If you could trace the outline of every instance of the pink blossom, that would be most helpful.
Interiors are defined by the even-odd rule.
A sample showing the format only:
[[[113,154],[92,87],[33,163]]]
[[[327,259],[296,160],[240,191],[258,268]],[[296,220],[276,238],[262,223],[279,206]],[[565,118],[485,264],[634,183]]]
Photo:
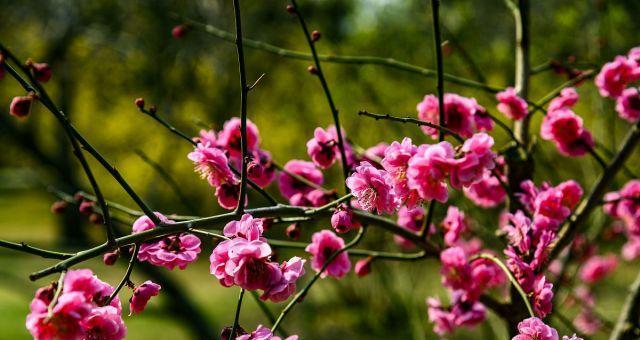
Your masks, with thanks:
[[[460,210],[452,205],[448,207],[446,216],[442,222],[442,227],[445,232],[444,239],[446,245],[451,246],[455,245],[460,238],[461,234],[469,230],[468,223],[465,213]]]
[[[501,268],[491,260],[479,258],[475,260],[471,263],[473,283],[476,288],[474,290],[477,295],[481,294],[485,289],[500,286],[506,283],[507,278]]]
[[[604,256],[594,256],[587,260],[580,269],[579,276],[581,280],[587,283],[592,284],[600,281],[615,270],[617,266],[618,262],[616,256],[612,254]]]
[[[474,98],[467,98],[451,93],[444,94],[444,106],[446,127],[458,134],[464,137],[469,137],[473,134],[475,127],[475,114],[479,106]],[[417,106],[418,115],[419,119],[435,124],[440,124],[439,119],[439,109],[438,98],[433,95],[426,95],[423,100]],[[438,137],[438,130],[427,126],[421,126],[423,132],[435,139]]]
[[[314,138],[313,138],[307,142],[307,153],[310,157],[316,166],[325,169],[331,166],[335,162],[337,146],[337,141],[332,134],[319,127],[314,130]]]
[[[218,204],[223,208],[228,210],[232,210],[236,208],[238,204],[240,191],[240,182],[239,181],[235,182],[231,182],[225,183],[216,188],[215,196],[217,197]],[[245,204],[246,207],[246,201]]]
[[[578,102],[579,96],[575,88],[571,87],[566,88],[562,89],[559,96],[551,100],[549,105],[547,111],[553,111],[565,108],[571,108]]]
[[[210,257],[210,272],[219,280],[221,285],[225,287],[229,287],[233,286],[234,282],[234,276],[227,274],[226,269],[227,263],[229,260],[229,249],[233,240],[226,240],[221,242],[214,248],[212,253]]]
[[[193,235],[188,233],[182,233],[180,234],[167,236],[157,241],[153,241],[141,244],[139,247],[138,260],[145,261],[157,266],[163,266],[171,270],[177,266],[182,270],[190,263],[196,260],[200,251],[200,239]],[[155,224],[146,216],[142,216],[135,221],[133,225],[133,234],[147,230],[155,228]],[[175,222],[156,212],[156,216],[165,224],[171,224]]]
[[[577,330],[586,335],[593,335],[597,333],[601,329],[602,325],[601,321],[594,313],[592,309],[588,308],[582,308],[580,312],[576,316],[573,323]]]
[[[640,78],[640,68],[637,63],[637,62],[624,56],[617,56],[614,60],[605,64],[595,79],[595,83],[599,90],[601,96],[615,98],[619,97],[628,84]]]
[[[640,119],[640,95],[637,88],[628,88],[623,91],[620,97],[617,98],[616,106],[616,110],[621,118],[625,119],[630,122],[633,123]]]
[[[531,292],[534,287],[534,283],[535,279],[534,270],[529,264],[525,262],[518,256],[513,248],[509,246],[504,252],[507,257],[506,265],[513,274],[516,279],[525,292]]]
[[[380,170],[374,167],[368,162],[364,161],[357,166],[355,172],[346,179],[346,184],[357,200],[360,207],[364,210],[371,212],[375,210],[379,214],[394,212],[396,205],[395,198],[392,193],[392,188],[386,181],[387,172],[383,170]]]
[[[280,191],[285,198],[290,199],[296,194],[301,193],[303,195],[313,190],[314,188],[296,179],[287,173],[291,173],[302,177],[315,184],[320,185],[323,183],[323,175],[321,171],[317,169],[313,163],[300,160],[291,160],[285,164],[284,169],[279,178],[279,187]]]
[[[218,134],[218,138],[217,139],[218,145],[228,151],[231,158],[236,160],[240,160],[242,154],[241,143],[241,118],[234,117],[224,123],[223,128]],[[255,150],[258,146],[260,141],[259,132],[257,126],[247,119],[247,149],[251,151]]]
[[[517,327],[519,332],[519,334],[513,337],[512,340],[560,340],[557,331],[553,328],[547,325],[540,319],[536,317],[531,317],[520,322]]]
[[[429,321],[435,324],[434,327],[434,332],[440,335],[453,332],[455,328],[455,316],[448,310],[442,306],[442,304],[438,298],[428,298],[426,302],[428,310]]]
[[[499,102],[497,106],[498,111],[504,114],[509,118],[515,120],[520,120],[524,118],[528,113],[528,106],[526,101],[517,95],[516,90],[512,87],[510,87],[499,93],[495,96]]]
[[[622,257],[626,260],[629,261],[636,259],[640,257],[640,237],[635,236],[630,234],[628,241],[623,245],[621,252]]]
[[[397,223],[401,226],[410,231],[415,232],[419,232],[421,229],[424,222],[425,214],[425,210],[421,206],[417,206],[414,208],[409,208],[406,206],[402,206],[398,212],[398,216]],[[400,236],[395,235],[394,239],[396,243],[404,248],[410,248],[414,246],[412,242]]]
[[[555,187],[562,192],[562,205],[572,210],[579,202],[583,194],[583,190],[579,183],[573,180],[569,180],[562,182]]]
[[[373,261],[374,258],[371,256],[368,257],[360,260],[356,262],[354,270],[356,274],[358,277],[362,277],[367,275],[370,274],[371,270],[371,265]]]
[[[112,286],[96,277],[91,270],[88,269],[68,270],[63,283],[63,293],[77,292],[82,293],[88,303],[101,304],[112,294],[114,290]],[[119,313],[121,310],[121,304],[119,299],[117,296],[111,301],[110,306],[114,307]]]
[[[262,188],[266,187],[268,185],[272,182],[275,177],[275,168],[272,162],[271,154],[267,151],[258,149],[253,152],[253,157],[247,165],[247,172],[248,178]]]
[[[564,204],[564,196],[562,191],[554,187],[552,187],[539,193],[536,198],[534,204],[534,222],[536,226],[545,225],[552,226],[553,230],[566,218],[570,215],[571,209]]]
[[[382,166],[388,172],[387,181],[393,188],[393,193],[400,202],[410,207],[412,207],[419,203],[420,198],[417,191],[409,189],[407,178],[408,161],[417,151],[417,147],[413,145],[411,139],[405,137],[401,144],[395,141],[384,151],[384,157],[381,162]]]
[[[494,143],[494,139],[485,133],[478,133],[466,140],[460,150],[463,154],[463,156],[451,162],[452,167],[450,180],[452,187],[459,189],[462,186],[469,186],[482,178],[485,170],[492,170],[495,166],[494,159],[497,155],[491,149]]]
[[[332,231],[326,230],[322,230],[313,234],[312,239],[312,243],[307,246],[305,250],[312,255],[311,266],[315,271],[320,271],[330,257],[336,252],[344,247],[344,240],[335,235]],[[328,275],[337,278],[342,278],[348,273],[351,268],[351,264],[347,252],[345,251],[337,255],[321,275],[322,279]]]
[[[204,180],[205,178],[212,187],[217,187],[224,183],[229,182],[234,180],[234,176],[228,164],[228,159],[223,151],[215,147],[207,142],[206,144],[198,143],[195,150],[188,154],[188,158],[194,162],[195,166],[195,171],[199,173]]]
[[[463,293],[455,290],[452,294],[452,306],[448,308],[442,306],[441,302],[436,298],[428,298],[427,302],[429,321],[434,323],[434,332],[440,335],[453,332],[455,328],[463,326],[472,327],[485,320],[486,316],[486,310],[484,306],[477,302],[471,302],[462,300]]]
[[[228,237],[241,237],[251,241],[259,239],[261,237],[264,230],[263,219],[259,218],[254,218],[249,214],[244,214],[239,221],[234,220],[226,224],[223,230],[224,235]]]
[[[498,179],[489,170],[485,170],[480,179],[468,186],[463,188],[463,191],[466,197],[471,200],[475,204],[484,208],[490,208],[495,207],[504,202],[506,196],[506,192]]]
[[[30,114],[32,106],[35,96],[33,95],[28,95],[26,96],[18,96],[13,98],[10,104],[10,108],[9,112],[10,114],[19,118],[25,118]]]
[[[48,63],[38,63],[28,60],[27,65],[31,70],[33,74],[37,81],[44,83],[48,82],[52,76],[52,70]]]
[[[85,332],[84,339],[93,339],[116,340],[124,339],[127,330],[120,313],[117,309],[111,306],[105,306],[92,309],[88,317],[82,321],[82,326]]]
[[[281,340],[281,338],[277,336],[274,336],[270,329],[261,325],[259,325],[256,330],[249,334],[238,335],[235,339],[238,340]],[[286,338],[285,340],[298,340],[298,335],[293,335]]]
[[[201,129],[198,137],[194,137],[192,138],[196,143],[207,144],[207,143],[212,146],[218,146],[217,139],[217,135],[215,131],[213,130],[209,130]]]
[[[86,299],[81,292],[68,292],[59,296],[50,316],[48,312],[48,305],[41,300],[35,298],[30,307],[31,313],[27,316],[26,327],[35,339],[82,339],[85,333],[82,327],[82,322],[90,313],[93,306]]]
[[[584,128],[582,119],[570,109],[563,108],[553,111],[549,111],[543,120],[541,127],[541,137],[546,140],[554,141],[560,152],[568,156],[581,156],[593,147],[593,141],[590,133]]]
[[[419,146],[416,154],[409,160],[407,172],[408,184],[409,188],[417,191],[421,198],[428,201],[435,199],[443,203],[447,201],[448,197],[448,190],[445,180],[451,167],[451,163],[454,157],[454,151],[452,145],[446,141],[433,145],[423,145]]]
[[[517,248],[520,253],[526,253],[530,250],[532,241],[530,236],[531,226],[531,220],[521,211],[519,210],[514,214],[507,213],[508,223],[501,227],[507,234],[509,244]]]
[[[455,290],[460,290],[470,291],[473,283],[471,277],[471,267],[468,263],[467,257],[463,249],[459,247],[450,247],[441,252],[440,259],[442,266],[440,273],[442,276],[442,284]]]
[[[476,105],[476,111],[474,115],[474,119],[477,131],[492,131],[494,126],[493,120],[485,108],[477,104]]]
[[[628,52],[627,57],[631,60],[640,61],[640,46],[638,46],[633,48]]]
[[[158,295],[161,288],[161,286],[149,280],[145,281],[145,282],[134,289],[133,294],[130,300],[130,315],[134,314],[138,314],[142,312],[145,308],[151,297]]]
[[[546,282],[546,278],[543,276],[539,276],[534,284],[534,289],[532,293],[531,300],[533,309],[535,313],[539,316],[543,318],[551,312],[552,308],[552,303],[554,294],[552,288],[553,290],[553,284]]]
[[[336,208],[331,218],[331,224],[335,231],[340,234],[345,233],[349,231],[360,227],[360,223],[355,219],[353,215],[353,211],[348,206],[344,204],[339,204]]]
[[[239,237],[231,240],[228,250],[228,255],[229,259],[225,264],[225,277],[233,277],[233,284],[250,291],[259,289],[268,290],[272,282],[277,282],[282,274],[277,263],[272,263],[267,260],[271,253],[271,249],[264,239],[254,240],[250,241],[243,238]],[[212,267],[215,265],[212,261]]]
[[[278,280],[271,282],[269,286],[261,296],[261,300],[270,300],[274,302],[279,302],[284,301],[296,291],[296,281],[305,273],[304,264],[306,261],[298,257],[292,257],[289,261],[283,262],[280,268],[281,275],[280,275]]]

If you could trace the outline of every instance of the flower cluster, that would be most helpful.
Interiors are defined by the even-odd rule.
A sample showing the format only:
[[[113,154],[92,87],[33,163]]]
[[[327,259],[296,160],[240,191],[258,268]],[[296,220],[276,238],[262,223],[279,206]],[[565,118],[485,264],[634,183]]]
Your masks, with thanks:
[[[486,109],[479,105],[474,98],[468,98],[452,93],[446,93],[444,96],[444,116],[446,124],[442,124],[439,120],[439,106],[437,97],[430,94],[425,96],[421,103],[417,103],[418,118],[427,122],[439,125],[445,125],[454,132],[463,137],[470,137],[474,132],[481,131],[489,131],[493,129],[493,123],[487,113]],[[426,126],[421,126],[423,132],[434,139],[438,138],[438,130],[434,128]]]
[[[261,299],[276,302],[284,301],[295,292],[297,279],[304,274],[304,265],[305,261],[296,256],[281,264],[271,261],[272,250],[267,241],[262,235],[264,228],[262,219],[253,218],[250,214],[244,214],[240,220],[228,222],[223,231],[224,236],[230,238],[216,245],[210,257],[210,271],[220,282],[223,286],[228,287],[235,285],[250,291],[262,290]]]
[[[122,309],[120,301],[117,296],[108,304],[106,303],[113,291],[113,287],[98,279],[89,269],[81,269],[68,271],[60,288],[56,282],[46,287],[38,289],[30,305],[30,312],[26,320],[27,329],[35,339],[105,339],[116,340],[123,339],[126,334],[126,327],[122,319]],[[56,296],[58,289],[60,293]]]
[[[605,64],[598,75],[596,76],[595,83],[603,97],[608,97],[616,100],[616,110],[621,118],[633,123],[640,119],[640,95],[637,87],[627,87],[640,79],[640,47],[635,47],[629,51],[627,55],[621,56],[616,56],[614,60]]]
[[[512,340],[560,340],[558,333],[555,329],[547,325],[540,319],[536,317],[531,317],[520,322],[517,327],[519,334],[513,337]],[[573,336],[563,336],[561,340],[584,340],[578,337],[574,334]]]
[[[184,270],[188,264],[196,260],[201,250],[200,248],[201,242],[199,238],[189,233],[182,233],[177,235],[172,235],[166,236],[160,239],[140,244],[138,255],[138,260],[145,262],[145,261],[157,266],[163,266],[171,270],[177,267]],[[157,227],[151,219],[146,216],[142,216],[135,221],[133,225],[133,232],[134,234],[149,230]],[[155,215],[165,224],[171,224],[176,222],[155,211]]]
[[[543,139],[553,141],[558,149],[563,155],[576,157],[577,156],[582,156],[594,147],[594,141],[592,135],[583,125],[582,118],[577,115],[572,109],[577,102],[579,97],[578,94],[574,88],[566,88],[561,91],[560,96],[553,99],[550,104],[547,113],[541,125],[541,129],[540,134]]]
[[[216,189],[215,193],[221,206],[226,209],[234,209],[237,205],[238,201],[240,181],[231,169],[241,167],[242,152],[241,147],[241,120],[235,117],[224,123],[222,130],[218,132],[211,130],[202,130],[199,136],[193,139],[197,143],[193,152],[189,153],[188,158],[195,163],[195,171],[208,181],[209,185]],[[259,148],[260,138],[258,128],[251,121],[247,121],[247,146],[250,158],[247,165],[247,177],[261,187],[269,185],[275,177],[275,167],[273,166],[270,153]]]
[[[281,340],[281,338],[277,336],[273,335],[273,334],[269,328],[262,326],[264,325],[259,325],[256,330],[250,333],[247,333],[239,329],[238,336],[234,338],[237,340]],[[283,340],[298,340],[298,335],[291,335]],[[223,336],[222,339],[226,340],[229,338]]]
[[[634,179],[625,184],[621,190],[608,193],[604,196],[605,203],[604,208],[605,213],[614,218],[623,222],[624,230],[628,240],[622,249],[622,255],[625,259],[630,260],[640,257],[640,180]]]
[[[332,125],[327,128],[326,130],[318,127],[314,130],[314,137],[307,142],[307,153],[315,165],[322,169],[327,169],[337,160],[335,159],[341,160],[341,153],[338,146],[339,142],[338,140],[337,129]],[[349,167],[354,164],[355,158],[354,152],[350,144],[343,140],[344,144],[345,152],[347,159],[347,164]],[[344,139],[346,135],[345,131],[341,129],[341,133]]]

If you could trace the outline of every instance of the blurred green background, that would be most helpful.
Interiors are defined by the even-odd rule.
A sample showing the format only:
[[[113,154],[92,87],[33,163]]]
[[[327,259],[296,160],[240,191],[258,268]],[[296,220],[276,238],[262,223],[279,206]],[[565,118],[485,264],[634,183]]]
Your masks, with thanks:
[[[88,1],[0,0],[0,40],[20,57],[51,63],[55,75],[46,87],[84,135],[112,162],[152,207],[162,212],[210,215],[220,211],[210,187],[198,178],[186,156],[191,148],[135,109],[132,101],[139,96],[158,106],[158,111],[179,128],[193,135],[204,125],[219,129],[224,121],[237,114],[239,106],[237,63],[234,45],[196,30],[179,40],[172,39],[171,28],[186,17],[233,32],[232,1]],[[16,82],[6,75],[0,86],[0,238],[31,243],[46,248],[79,249],[102,241],[103,231],[72,212],[59,216],[48,213],[54,197],[39,187],[40,182],[71,192],[89,187],[69,149],[66,139],[51,114],[37,105],[28,119],[19,121],[7,115],[10,99],[23,93]],[[446,293],[440,286],[437,263],[429,260],[415,263],[375,263],[372,274],[362,279],[350,274],[343,280],[323,279],[285,321],[285,329],[306,339],[434,339],[426,314],[425,297],[437,295],[446,300]],[[366,55],[389,57],[424,67],[434,68],[430,9],[425,1],[353,0],[306,0],[299,3],[310,27],[324,33],[318,47],[323,54]],[[599,65],[638,44],[640,1],[562,0],[531,3],[532,66],[555,60],[577,59],[576,65]],[[248,80],[267,74],[249,98],[249,117],[260,128],[263,145],[281,165],[291,158],[307,159],[305,144],[316,126],[330,125],[330,113],[318,81],[305,71],[310,62],[282,58],[254,49],[246,49]],[[137,283],[149,278],[165,282],[163,293],[144,314],[125,318],[131,339],[170,339],[217,338],[221,328],[232,323],[237,290],[221,287],[207,269],[211,244],[206,244],[199,262],[180,272],[144,267],[133,275]],[[415,116],[415,106],[425,94],[436,92],[434,79],[382,67],[329,64],[323,66],[349,138],[365,147],[410,136],[418,143],[432,142],[415,127],[374,121],[357,117],[358,110]],[[444,68],[446,72],[504,87],[512,83],[514,66],[513,18],[502,1],[443,1],[441,12],[446,43]],[[2,249],[0,253],[0,338],[13,339],[29,338],[23,323],[35,288],[47,284],[50,277],[32,284],[26,275],[53,262]],[[307,45],[296,20],[284,10],[286,1],[241,1],[245,37],[307,53]],[[576,109],[599,142],[613,150],[630,125],[617,117],[611,101],[600,98],[590,80],[579,89],[581,100]],[[561,156],[549,142],[540,141],[536,154],[535,181],[573,178],[588,188],[600,168],[589,158],[570,159]],[[615,321],[627,287],[640,267],[635,263],[623,263],[610,280],[597,287],[598,312]],[[469,213],[478,229],[494,231],[499,209],[479,210],[457,193],[451,201]],[[564,76],[548,71],[531,77],[530,99],[536,100],[565,81]],[[473,331],[459,330],[450,338],[505,338],[502,322],[492,317]],[[132,150],[140,149],[172,175],[189,198],[186,206],[152,168],[138,157]],[[132,206],[132,202],[102,168],[90,160],[107,198]],[[250,298],[242,309],[242,324],[247,330],[268,322]],[[124,264],[108,269],[98,260],[87,263],[104,280],[116,284],[124,270]],[[446,91],[476,97],[481,104],[494,109],[493,95],[447,83]],[[365,248],[394,250],[391,236],[372,230],[363,244]],[[591,231],[611,222],[597,211],[587,225]],[[305,225],[301,240],[307,240],[312,231],[329,226],[326,221]],[[329,184],[341,188],[338,166],[325,173]],[[613,240],[601,245],[601,251],[618,252],[623,240]],[[494,134],[498,147],[508,140],[499,128]],[[637,172],[640,152],[636,151],[628,165]],[[570,332],[553,318],[550,322],[563,333]],[[539,133],[539,114],[533,122],[532,133]],[[446,212],[442,206],[436,210],[436,222]],[[629,179],[619,175],[614,190]],[[259,196],[250,196],[255,206],[263,203]],[[269,304],[276,314],[283,305]],[[129,292],[123,292],[120,299],[127,301]],[[572,318],[575,308],[563,312]],[[606,329],[593,338],[605,338]],[[282,237],[280,229],[269,236]],[[268,190],[278,196],[275,185]],[[478,70],[470,66],[469,55]]]

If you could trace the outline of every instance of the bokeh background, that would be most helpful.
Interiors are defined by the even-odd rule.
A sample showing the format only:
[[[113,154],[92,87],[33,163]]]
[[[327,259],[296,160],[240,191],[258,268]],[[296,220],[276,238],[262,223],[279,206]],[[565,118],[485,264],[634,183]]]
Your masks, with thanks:
[[[191,147],[136,110],[132,100],[140,96],[158,106],[158,111],[179,128],[193,135],[204,126],[219,128],[240,109],[235,45],[194,29],[181,40],[172,39],[171,28],[189,18],[233,32],[232,1],[116,1],[0,0],[0,40],[20,57],[51,63],[55,74],[46,87],[84,135],[122,172],[131,185],[156,209],[168,213],[210,215],[220,212],[210,187],[198,178],[186,156]],[[16,82],[6,76],[0,83],[0,239],[23,241],[47,248],[78,249],[103,241],[102,228],[88,223],[74,211],[53,216],[48,209],[55,198],[42,187],[51,186],[70,193],[89,187],[58,125],[48,111],[37,105],[28,120],[17,120],[7,114],[10,98],[23,93]],[[340,281],[329,279],[321,281],[285,321],[285,329],[306,339],[434,339],[426,314],[425,297],[435,295],[448,299],[440,285],[437,262],[429,260],[416,263],[374,263],[373,274],[361,279],[352,274]],[[300,0],[309,26],[324,34],[317,46],[322,54],[370,55],[390,57],[424,67],[434,68],[430,9],[425,1],[355,0]],[[553,60],[576,60],[574,65],[587,69],[600,64],[640,43],[639,1],[562,0],[531,3],[531,55],[532,67]],[[267,74],[249,98],[249,118],[259,126],[263,145],[281,165],[291,158],[307,159],[305,144],[316,126],[328,126],[332,120],[318,81],[305,71],[310,62],[282,58],[256,49],[246,49],[248,79]],[[163,284],[163,292],[144,314],[125,318],[131,339],[216,339],[222,326],[232,324],[237,290],[221,287],[207,269],[211,244],[206,242],[200,261],[182,272],[139,266],[133,277],[137,283],[150,278]],[[349,138],[365,147],[410,136],[418,143],[431,142],[416,127],[374,121],[356,116],[358,110],[414,116],[416,103],[435,90],[435,79],[383,67],[331,64],[323,66]],[[502,1],[474,1],[444,0],[441,11],[444,29],[446,72],[504,87],[514,82],[514,30],[512,16]],[[29,338],[24,322],[33,292],[52,278],[29,283],[27,274],[54,262],[0,249],[0,339]],[[284,10],[286,1],[241,1],[245,37],[307,53],[307,45],[296,20]],[[600,98],[590,80],[578,89],[582,99],[576,109],[599,142],[611,149],[618,145],[629,125],[617,117],[611,101]],[[561,156],[549,142],[540,141],[536,154],[535,182],[573,178],[588,188],[600,168],[589,158],[570,159]],[[622,263],[612,278],[596,288],[599,313],[612,321],[616,318],[628,285],[640,267],[637,263]],[[479,210],[458,194],[451,201],[469,213],[477,229],[492,235],[500,209]],[[536,100],[566,80],[564,76],[547,70],[532,77],[530,98]],[[491,316],[488,322],[472,331],[460,330],[450,338],[505,338],[503,323]],[[107,198],[133,207],[132,202],[102,168],[91,162]],[[133,151],[140,150],[174,177],[188,200],[180,200],[168,183]],[[242,310],[242,324],[247,330],[268,322],[250,298]],[[115,284],[123,274],[125,263],[106,268],[99,260],[87,263],[104,280]],[[371,230],[362,246],[373,249],[396,250],[390,236]],[[476,97],[481,104],[494,109],[493,95],[446,83],[446,91]],[[590,218],[589,231],[611,223],[599,211]],[[304,225],[301,240],[307,240],[312,231],[329,226],[327,221]],[[622,239],[603,241],[601,252],[619,252]],[[340,172],[335,166],[325,174],[330,185],[340,188]],[[637,150],[628,165],[637,172],[640,156]],[[493,134],[500,146],[508,140],[500,129]],[[563,333],[569,332],[561,322],[550,320]],[[533,134],[539,133],[539,117],[533,121]],[[617,176],[614,190],[629,178]],[[446,212],[442,206],[436,210],[436,222]],[[577,311],[569,308],[563,311],[570,319]],[[263,203],[259,196],[250,196],[254,205]],[[284,305],[269,304],[276,314]],[[281,230],[274,230],[270,237],[283,237]],[[607,328],[593,338],[606,338]],[[120,294],[126,302],[129,291]],[[274,185],[268,190],[278,196]]]

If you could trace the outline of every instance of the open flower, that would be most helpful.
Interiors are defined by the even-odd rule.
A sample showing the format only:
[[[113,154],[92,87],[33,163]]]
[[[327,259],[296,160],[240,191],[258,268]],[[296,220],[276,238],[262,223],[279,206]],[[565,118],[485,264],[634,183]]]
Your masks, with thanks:
[[[229,166],[227,157],[223,151],[208,142],[204,143],[198,143],[195,150],[188,154],[188,158],[194,162],[196,172],[200,173],[201,177],[207,180],[210,185],[214,187],[217,187],[223,184],[234,180],[234,176]]]
[[[312,243],[307,246],[305,250],[312,255],[311,266],[315,271],[320,271],[330,257],[335,253],[343,248],[344,248],[344,241],[330,230],[323,230],[322,231],[314,233],[312,237]],[[328,275],[337,278],[342,278],[348,273],[351,268],[351,264],[347,252],[343,251],[333,259],[333,260],[321,275],[322,279]]]
[[[481,111],[480,114],[487,111],[476,103],[476,99],[463,97],[453,93],[444,93],[444,100],[445,122],[447,128],[464,137],[469,137],[479,128],[487,128],[488,124],[480,118],[480,123],[481,127],[476,127],[476,112]],[[433,95],[426,95],[423,100],[417,106],[418,115],[419,119],[435,124],[441,125],[439,118],[439,107],[438,98]],[[439,132],[437,129],[426,126],[420,126],[424,133],[430,136],[434,139],[438,138]]]
[[[302,177],[312,183],[319,185],[323,184],[323,174],[313,163],[300,160],[290,160],[285,164],[284,169],[285,171],[280,174],[278,183],[280,191],[284,197],[290,200],[294,195],[299,194],[304,195],[315,189],[314,188],[290,175],[287,173],[291,173]]]
[[[158,296],[161,286],[149,280],[147,280],[142,284],[138,286],[134,289],[133,294],[130,300],[130,314],[139,314],[145,309],[148,302],[153,296]]]
[[[498,111],[499,111],[509,118],[515,120],[520,120],[524,118],[528,113],[528,105],[526,101],[517,95],[516,90],[512,87],[510,87],[499,93],[495,96],[499,102],[497,106]]]
[[[387,172],[374,167],[369,163],[365,161],[360,163],[355,172],[346,179],[346,186],[350,189],[352,194],[356,197],[359,207],[370,212],[375,211],[379,214],[386,213],[391,213],[395,210],[396,206],[395,198],[392,193],[392,189],[386,180]]]
[[[316,166],[325,169],[329,167],[334,163],[336,159],[337,141],[332,134],[319,127],[314,130],[314,137],[306,143],[308,154]]]
[[[446,141],[432,145],[420,145],[415,155],[409,160],[407,172],[408,184],[409,188],[416,190],[421,198],[427,201],[435,199],[443,203],[447,201],[448,197],[448,190],[445,180],[451,166],[450,164],[454,157],[454,151],[452,145]]]
[[[600,72],[595,78],[595,83],[599,90],[601,96],[605,97],[616,98],[621,95],[628,84],[636,80],[640,79],[640,68],[635,60],[628,58],[625,56],[617,56],[614,60],[605,64],[602,68]]]

